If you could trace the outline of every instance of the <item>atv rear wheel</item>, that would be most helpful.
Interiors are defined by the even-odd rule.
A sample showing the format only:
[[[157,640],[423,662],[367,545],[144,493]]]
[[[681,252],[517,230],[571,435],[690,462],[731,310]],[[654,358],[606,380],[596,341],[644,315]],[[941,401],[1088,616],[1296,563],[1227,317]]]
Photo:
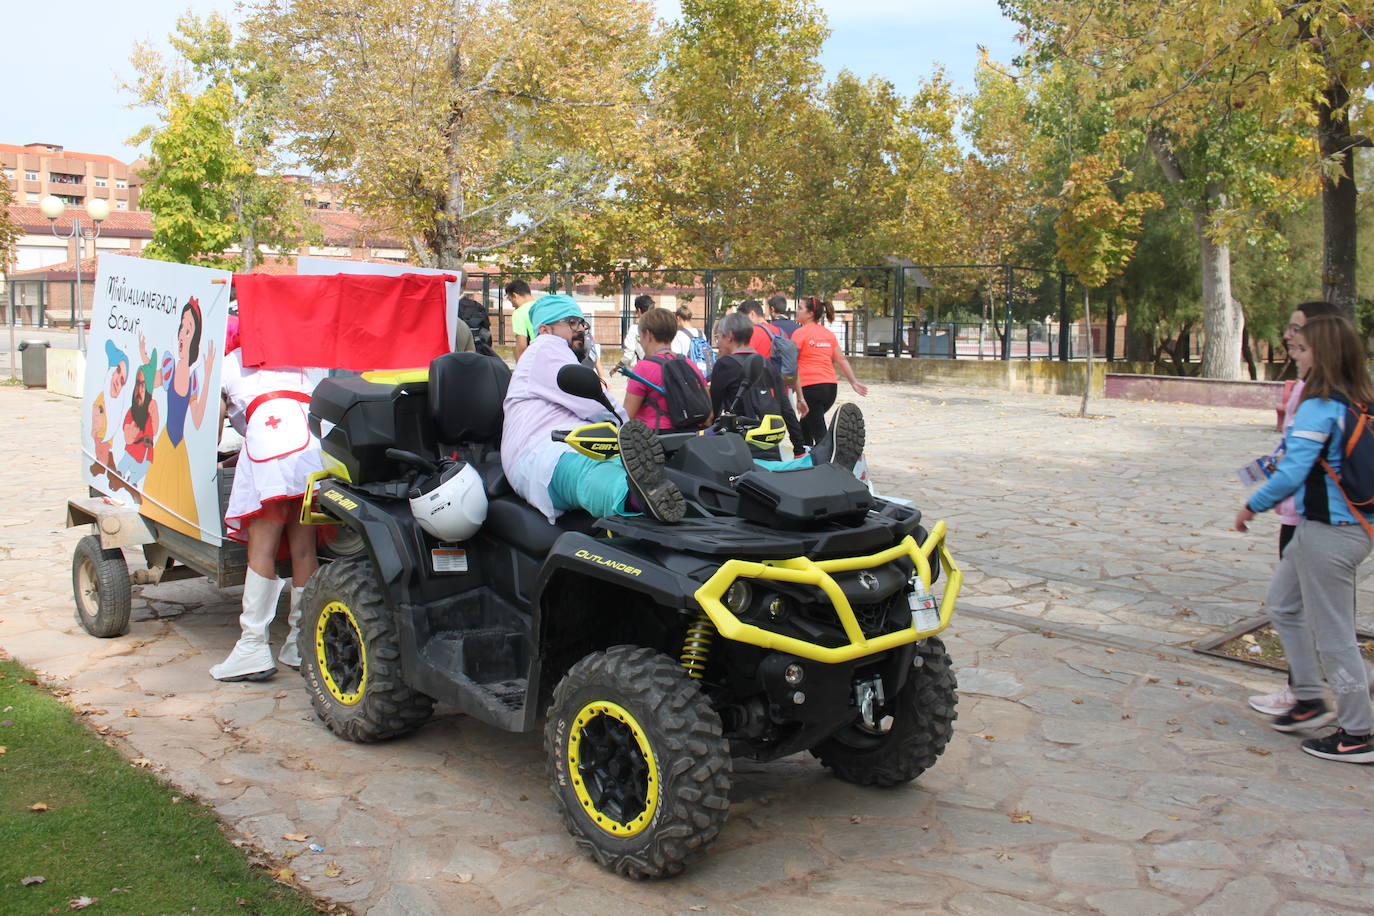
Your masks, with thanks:
[[[909,782],[934,765],[951,738],[957,713],[957,685],[949,657],[940,639],[931,637],[919,644],[905,683],[895,696],[883,706],[877,728],[870,728],[861,722],[849,725],[812,749],[812,753],[839,778],[856,784],[889,787]]]
[[[583,657],[556,687],[544,732],[551,784],[570,834],[602,865],[632,879],[673,876],[703,854],[716,837],[728,814],[731,762],[720,719],[700,689],[679,664],[652,649],[621,645]]]
[[[370,563],[362,558],[325,563],[310,579],[301,598],[302,614],[299,637],[301,668],[316,712],[332,732],[355,742],[375,742],[408,733],[423,724],[432,715],[433,699],[408,687],[401,679],[401,653],[395,621],[376,585]]]
[[[128,631],[131,612],[131,591],[128,566],[120,549],[104,549],[97,535],[85,535],[78,543],[73,556],[72,576],[77,621],[90,635],[101,638],[121,636]]]

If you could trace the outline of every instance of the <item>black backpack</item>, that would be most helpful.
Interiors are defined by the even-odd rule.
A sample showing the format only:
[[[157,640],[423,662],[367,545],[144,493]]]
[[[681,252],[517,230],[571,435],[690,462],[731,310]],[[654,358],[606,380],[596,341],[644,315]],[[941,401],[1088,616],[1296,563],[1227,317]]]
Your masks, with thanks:
[[[781,414],[780,400],[785,394],[774,367],[758,353],[732,354],[741,366],[741,375],[739,386],[722,409],[730,413],[758,420],[769,414]],[[752,360],[765,361],[765,368],[757,384],[750,384]]]
[[[1367,518],[1367,513],[1374,512],[1374,416],[1367,405],[1355,404],[1338,394],[1334,394],[1333,398],[1345,404],[1346,412],[1341,449],[1342,465],[1338,475],[1323,456],[1320,462],[1327,475],[1336,482],[1352,513],[1373,537],[1374,531]]]
[[[655,355],[643,358],[662,366],[662,402],[667,409],[663,411],[669,419],[672,429],[678,431],[697,430],[704,427],[711,413],[711,400],[705,384],[690,360],[683,358],[663,357]]]
[[[491,336],[489,314],[486,308],[481,302],[466,296],[459,300],[459,316],[469,327],[473,335],[476,352],[485,355],[495,355],[491,346],[492,334]]]

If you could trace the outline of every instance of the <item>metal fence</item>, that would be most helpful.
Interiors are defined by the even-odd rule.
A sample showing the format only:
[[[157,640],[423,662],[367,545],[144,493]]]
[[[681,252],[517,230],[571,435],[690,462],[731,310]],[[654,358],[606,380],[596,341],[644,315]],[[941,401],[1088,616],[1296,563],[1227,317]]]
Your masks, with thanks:
[[[77,286],[75,280],[52,281],[45,278],[33,279],[9,279],[0,288],[0,319],[11,325],[29,327],[74,327],[76,318]],[[88,280],[81,285],[82,314],[89,323],[95,290],[93,281]]]
[[[573,274],[506,270],[469,273],[465,288],[485,303],[491,316],[495,343],[514,343],[505,285],[523,278],[535,294],[565,292],[577,298],[590,319],[594,336],[605,346],[618,346],[632,321],[634,298],[649,294],[657,305],[674,310],[684,305],[693,313],[689,323],[709,334],[716,318],[748,298],[763,300],[778,292],[787,298],[791,309],[801,297],[813,295],[833,301],[837,315],[831,326],[847,355],[896,356],[908,355],[993,359],[1075,359],[1084,355],[1089,334],[1074,317],[1073,277],[1059,272],[1013,265],[889,265],[881,266],[810,266],[581,271]],[[1097,353],[1115,349],[1116,336],[1096,327],[1092,335]]]

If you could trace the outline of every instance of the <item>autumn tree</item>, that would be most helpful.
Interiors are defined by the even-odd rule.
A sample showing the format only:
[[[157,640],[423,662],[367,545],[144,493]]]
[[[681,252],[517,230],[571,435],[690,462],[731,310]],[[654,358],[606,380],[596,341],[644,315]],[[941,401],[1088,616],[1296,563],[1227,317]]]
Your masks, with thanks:
[[[652,9],[642,0],[608,0],[593,6],[573,0],[422,0],[383,5],[366,0],[263,0],[249,5],[246,26],[282,78],[294,148],[308,166],[343,182],[353,204],[398,228],[423,264],[446,268],[460,267],[470,256],[506,248],[561,215],[613,190],[617,175],[640,154],[653,130],[643,87],[655,55]]]
[[[1086,354],[1084,387],[1079,416],[1086,417],[1093,376],[1093,356],[1090,290],[1100,288],[1124,270],[1133,255],[1146,211],[1164,206],[1161,197],[1153,192],[1132,192],[1119,196],[1113,189],[1126,177],[1120,162],[1118,136],[1110,134],[1102,141],[1100,153],[1086,155],[1071,164],[1058,200],[1059,214],[1055,223],[1058,254],[1067,269],[1075,275],[1083,290],[1084,319],[1089,338]]]
[[[822,161],[812,126],[821,79],[820,51],[828,31],[813,0],[683,0],[680,19],[668,31],[665,64],[654,85],[667,119],[690,139],[688,147],[675,156],[661,158],[655,171],[631,189],[643,209],[657,209],[669,221],[676,250],[672,262],[747,266],[792,262],[780,240],[807,214],[794,195],[786,193],[807,159]]]
[[[142,201],[154,214],[154,253],[177,260],[207,256],[225,264],[252,271],[264,248],[287,252],[317,239],[320,232],[307,220],[304,202],[284,179],[278,136],[284,99],[276,71],[216,13],[203,19],[189,12],[178,19],[176,30],[168,37],[174,56],[166,58],[146,44],[137,44],[131,59],[136,76],[123,86],[134,98],[133,105],[151,110],[158,120],[135,133],[132,144],[152,139],[155,149]],[[240,249],[239,258],[222,257],[227,246]],[[203,181],[217,181],[215,187],[197,187]]]
[[[1305,186],[1297,165],[1307,149],[1300,137],[1267,119],[1251,105],[1252,87],[1266,78],[1261,65],[1250,59],[1247,66],[1215,70],[1207,63],[1231,48],[1237,37],[1217,8],[1221,0],[1187,4],[1094,4],[1081,0],[1003,0],[1003,7],[1022,23],[1035,59],[1043,64],[1064,60],[1074,64],[1083,96],[1108,101],[1120,122],[1140,133],[1172,189],[1170,196],[1189,211],[1200,255],[1205,341],[1202,372],[1210,378],[1239,378],[1244,315],[1231,290],[1231,244],[1255,229],[1257,214],[1299,204]]]
[[[0,176],[0,274],[7,272],[15,257],[15,248],[19,239],[23,234],[23,229],[10,213],[9,208],[15,201],[14,192],[6,179]]]

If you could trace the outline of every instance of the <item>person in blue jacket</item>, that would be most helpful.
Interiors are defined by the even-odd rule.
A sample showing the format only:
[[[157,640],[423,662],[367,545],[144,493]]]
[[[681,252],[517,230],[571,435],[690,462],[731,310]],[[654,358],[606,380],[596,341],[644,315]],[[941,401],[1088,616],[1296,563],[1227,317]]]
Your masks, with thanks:
[[[1317,757],[1356,763],[1374,763],[1374,709],[1371,705],[1367,673],[1357,643],[1354,618],[1356,570],[1372,549],[1366,526],[1321,463],[1323,458],[1338,477],[1340,473],[1348,404],[1374,405],[1374,389],[1366,369],[1364,348],[1352,323],[1341,315],[1315,315],[1294,335],[1292,355],[1306,383],[1293,425],[1285,437],[1283,457],[1271,478],[1249,498],[1236,517],[1235,528],[1244,533],[1250,520],[1292,494],[1301,519],[1271,583],[1265,603],[1286,654],[1297,704],[1271,722],[1275,729],[1286,732],[1315,729],[1334,721],[1340,726],[1330,735],[1303,741],[1302,750]],[[1322,671],[1336,698],[1334,714],[1323,699]]]

